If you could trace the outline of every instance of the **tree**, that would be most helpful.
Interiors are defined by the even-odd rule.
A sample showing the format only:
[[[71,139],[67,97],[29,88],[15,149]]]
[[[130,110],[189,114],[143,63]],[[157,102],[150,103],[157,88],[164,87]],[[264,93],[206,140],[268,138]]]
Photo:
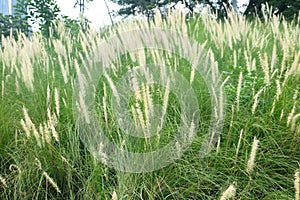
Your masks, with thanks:
[[[49,30],[51,27],[53,22],[58,19],[60,11],[60,10],[57,4],[56,0],[26,0],[26,5],[28,13],[28,17],[31,22],[38,25],[41,32],[44,36],[49,37],[50,35],[50,30]]]
[[[236,14],[238,10],[237,4],[238,0],[181,0],[121,0],[110,0],[113,2],[118,4],[123,7],[117,12],[120,15],[129,15],[137,13],[135,12],[145,15],[149,17],[154,14],[154,8],[158,7],[162,10],[167,5],[171,3],[174,5],[180,1],[184,3],[186,8],[193,12],[197,2],[201,4],[207,5],[214,11],[218,11],[219,16],[227,16],[227,10],[231,10]],[[297,15],[300,9],[300,0],[287,0],[283,1],[277,0],[250,0],[249,5],[246,10],[245,14],[248,15],[258,14],[258,16],[262,16],[261,7],[262,9],[262,4],[266,4],[268,2],[269,6],[273,7],[274,14],[281,14],[288,18],[292,18],[295,14]]]
[[[18,0],[16,5],[14,5],[14,14],[12,15],[6,15],[0,14],[0,35],[6,37],[11,36],[15,38],[18,36],[18,32],[21,32],[28,36],[31,34],[31,30],[30,26],[28,22],[28,18],[26,8],[26,4],[27,0]]]
[[[122,6],[122,7],[117,13],[117,14],[122,15],[131,15],[137,13],[142,14],[148,17],[148,18],[152,16],[153,16],[155,8],[159,8],[159,9],[163,10],[163,8],[172,3],[173,3],[173,7],[176,3],[181,2],[181,0],[110,0],[113,2],[118,4]],[[188,0],[184,1],[186,7],[193,11],[194,8],[196,4],[196,1],[192,0]]]
[[[110,0],[113,2],[118,4],[122,6],[122,7],[117,13],[117,14],[122,15],[129,15],[137,13],[135,12],[145,15],[149,18],[150,17],[154,14],[154,8],[160,8],[161,11],[166,10],[163,8],[166,8],[168,4],[170,8],[174,7],[177,3],[181,2],[184,3],[185,7],[189,9],[191,13],[192,12],[193,12],[197,4],[202,4],[210,6],[213,11],[218,11],[219,15],[222,16],[226,16],[226,11],[228,10],[232,10],[236,12],[237,12],[237,0],[231,0],[231,4],[229,0]]]
[[[300,6],[300,0],[287,0],[283,1],[275,0],[250,0],[249,3],[249,4],[245,12],[245,14],[250,15],[256,14],[260,16],[262,16],[262,5],[268,3],[269,6],[272,6],[273,10],[273,13],[279,15],[277,14],[281,14],[284,16],[288,19],[293,18],[294,16],[299,14]]]
[[[76,0],[76,2],[74,6],[74,8],[78,6],[79,6],[80,10],[80,15],[83,15],[84,14],[85,6],[85,2],[88,2],[86,3],[94,1],[92,0]]]
[[[0,16],[0,25],[1,29],[0,30],[3,35],[7,36],[11,34],[11,31],[14,35],[19,30],[29,36],[31,28],[30,30],[29,22],[34,25],[37,25],[44,36],[49,36],[50,34],[49,29],[54,21],[58,19],[60,10],[57,5],[56,0],[18,0],[16,5],[14,5],[14,15]]]

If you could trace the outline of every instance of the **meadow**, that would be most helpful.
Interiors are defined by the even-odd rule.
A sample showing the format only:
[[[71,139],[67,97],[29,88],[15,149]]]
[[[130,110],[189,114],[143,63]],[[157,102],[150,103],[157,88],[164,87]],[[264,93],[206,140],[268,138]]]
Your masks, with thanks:
[[[294,199],[299,200],[300,188],[300,17],[288,22],[283,17],[266,15],[262,18],[245,19],[245,16],[231,16],[221,20],[216,18],[213,13],[194,16],[186,19],[186,15],[178,11],[164,18],[156,14],[154,21],[134,20],[120,23],[112,27],[108,27],[100,33],[93,30],[86,30],[74,35],[64,24],[57,24],[48,40],[36,33],[29,39],[20,33],[18,40],[10,38],[2,38],[2,47],[0,51],[1,74],[0,121],[0,199],[183,199]],[[189,102],[191,97],[178,94],[159,84],[143,84],[143,78],[130,83],[134,89],[128,97],[128,111],[126,116],[146,139],[133,137],[124,133],[118,121],[125,115],[116,116],[115,98],[127,97],[126,88],[118,80],[126,75],[126,71],[133,70],[148,63],[156,63],[167,66],[187,80],[187,85],[193,89],[193,106],[198,107],[198,124],[189,124],[184,130],[191,130],[192,139],[185,152],[170,152],[164,159],[180,154],[178,158],[168,165],[157,170],[140,173],[123,172],[107,165],[108,154],[93,152],[80,135],[84,128],[79,126],[75,110],[79,107],[79,116],[86,120],[89,107],[80,95],[74,99],[75,91],[81,86],[80,77],[98,77],[96,84],[86,81],[83,85],[93,85],[97,123],[109,140],[119,148],[128,151],[141,153],[158,150],[174,140],[174,135],[181,127],[181,122],[189,119],[189,115],[182,114],[184,108],[192,110],[188,102],[185,108],[180,101]],[[199,43],[202,51],[193,53],[203,59],[201,64],[205,69],[202,74],[196,71],[188,60],[175,54],[158,49],[138,49],[120,56],[107,67],[94,58],[107,50],[99,47],[103,42],[113,36],[131,30],[142,30],[150,27],[158,27],[175,31],[186,35]],[[221,116],[223,120],[221,133],[217,137],[210,152],[201,157],[199,152],[205,139],[204,135],[209,132],[212,116]],[[89,71],[91,66],[100,66],[102,74],[94,74]],[[215,95],[216,102],[211,97],[218,88],[224,91],[224,96]],[[211,89],[206,83],[207,78],[219,87]],[[165,85],[179,84],[172,79],[166,78]],[[147,134],[156,128],[159,133],[152,137]],[[88,144],[99,144],[92,138],[88,138]],[[151,77],[146,68],[143,75]],[[178,88],[186,87],[184,82]]]

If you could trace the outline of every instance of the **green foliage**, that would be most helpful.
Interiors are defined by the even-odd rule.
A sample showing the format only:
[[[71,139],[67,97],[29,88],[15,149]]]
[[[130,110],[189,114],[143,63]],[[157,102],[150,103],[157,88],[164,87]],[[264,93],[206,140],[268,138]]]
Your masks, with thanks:
[[[28,17],[26,11],[26,0],[18,0],[16,5],[14,7],[14,15],[4,15],[0,12],[0,35],[1,35],[5,37],[12,36],[12,37],[17,38],[18,34],[18,32],[22,32],[23,33],[27,36],[31,34],[30,25],[29,27],[28,21]]]
[[[268,3],[268,5],[273,7],[274,14],[281,14],[290,19],[299,14],[300,4],[300,0],[290,0],[286,1],[270,0],[271,1],[263,0],[250,0],[249,5],[246,10],[245,14],[248,15],[253,16],[253,14],[257,14],[262,17],[262,4]],[[136,1],[132,0],[110,0],[113,2],[123,6],[118,12],[118,14],[123,15],[131,15],[137,13],[143,14],[144,15],[150,17],[154,14],[154,8],[159,8],[163,11],[165,6],[171,3],[175,4],[182,1],[178,0],[164,0],[160,1],[146,0],[140,0]],[[188,1],[183,1],[186,7],[192,12],[193,12],[196,3],[207,5],[214,11],[218,11],[219,16],[226,16],[226,11],[230,6],[229,0],[215,0],[217,1],[209,0],[200,0],[198,1],[190,0]]]
[[[170,5],[170,3],[174,3],[183,2],[180,0],[163,0],[159,1],[155,0],[156,1],[150,0],[136,0],[138,1],[132,0],[110,0],[113,2],[118,4],[122,6],[122,7],[118,12],[118,14],[123,15],[131,15],[137,13],[142,14],[148,17],[148,18],[153,16],[155,7],[160,9],[163,10],[165,6]],[[188,1],[184,1],[185,4],[192,12],[197,1],[192,0]]]
[[[63,22],[65,25],[67,30],[71,32],[73,36],[77,35],[83,28],[83,24],[85,29],[89,29],[89,21],[84,18],[82,22],[69,18],[68,16],[60,15],[60,10],[55,0],[18,0],[16,5],[14,5],[14,15],[8,15],[4,16],[0,13],[0,33],[5,37],[12,35],[15,38],[17,38],[19,32],[21,32],[28,36],[32,34],[32,27],[29,26],[29,22],[35,26],[39,28],[40,32],[43,36],[47,38],[57,35],[57,30],[56,30],[58,22]]]
[[[295,95],[300,83],[299,58],[300,47],[298,42],[299,22],[290,23],[272,18],[265,22],[256,18],[250,22],[238,17],[235,21],[226,20],[222,21],[207,17],[191,19],[187,24],[188,35],[210,50],[218,65],[218,70],[222,72],[227,100],[225,121],[219,144],[210,154],[203,158],[199,158],[199,150],[208,129],[211,111],[208,91],[199,74],[195,73],[195,79],[191,86],[197,95],[201,118],[195,139],[190,147],[181,158],[168,166],[154,172],[135,174],[125,173],[109,168],[94,158],[80,139],[73,114],[72,100],[75,79],[78,71],[87,69],[90,65],[102,63],[91,59],[98,56],[99,43],[103,42],[104,35],[111,35],[118,25],[101,34],[89,30],[82,32],[77,21],[71,20],[65,17],[66,27],[55,22],[56,30],[48,39],[41,39],[41,35],[33,34],[31,39],[7,40],[4,48],[0,49],[0,81],[1,85],[0,112],[0,199],[112,199],[113,194],[117,194],[117,199],[218,199],[231,183],[237,188],[235,199],[294,199],[294,171],[299,168],[300,149],[299,96]],[[112,108],[110,101],[113,93],[107,80],[99,74],[99,92],[97,98],[99,105],[99,121],[111,139],[120,139],[120,147],[127,135],[122,133],[113,117]],[[169,97],[167,115],[167,126],[164,126],[162,137],[157,142],[158,147],[170,141],[178,126],[180,119],[180,111],[178,100],[174,94]],[[115,82],[129,69],[138,65],[137,59],[131,59],[131,53],[115,60],[115,64],[109,73]],[[192,67],[184,60],[175,56],[168,60],[164,56],[170,55],[158,52],[168,66],[180,69],[180,73],[189,81]],[[259,141],[254,168],[251,174],[246,171],[254,135]],[[20,121],[25,119],[23,108],[27,109],[31,128],[35,127],[39,137],[35,137],[32,130],[28,136]],[[163,104],[161,97],[164,93],[163,86],[154,85],[153,90],[162,91],[153,96],[154,103]],[[243,76],[240,90],[239,109],[236,103],[239,77],[242,72]],[[254,96],[262,89],[255,112],[251,112],[255,103]],[[144,152],[144,147],[131,145],[130,149],[137,152]],[[107,107],[103,105],[105,82],[107,94]],[[106,124],[102,114],[105,107],[109,117]],[[147,63],[151,63],[151,51],[145,54]],[[55,140],[52,130],[56,130],[59,140]],[[32,91],[26,84],[32,80]],[[38,146],[36,138],[40,138],[42,145]],[[266,74],[270,75],[268,85],[266,81]],[[128,28],[121,27],[122,32]],[[291,115],[290,124],[287,123]],[[273,104],[275,109],[271,112]]]
[[[16,5],[14,5],[14,15],[8,15],[4,16],[0,13],[0,34],[6,37],[11,35],[15,38],[18,36],[17,32],[21,32],[28,36],[32,33],[31,31],[31,27],[29,26],[29,22],[39,27],[39,29],[44,37],[50,37],[50,29],[55,21],[58,20],[60,10],[57,5],[55,0],[18,0]],[[65,18],[62,20],[66,20]]]
[[[30,21],[34,24],[38,24],[41,32],[44,36],[49,37],[50,35],[49,29],[50,29],[56,19],[58,19],[59,14],[60,10],[56,2],[56,0],[27,0],[26,4],[28,11],[28,17]]]
[[[271,0],[265,1],[267,0],[250,0],[249,5],[247,8],[245,13],[248,15],[259,14],[257,15],[262,16],[262,4],[264,4],[268,3],[269,6],[273,8],[274,15],[275,14],[281,14],[287,18],[288,19],[292,19],[296,14],[296,17],[299,13],[300,5],[300,0],[284,0],[286,1]]]

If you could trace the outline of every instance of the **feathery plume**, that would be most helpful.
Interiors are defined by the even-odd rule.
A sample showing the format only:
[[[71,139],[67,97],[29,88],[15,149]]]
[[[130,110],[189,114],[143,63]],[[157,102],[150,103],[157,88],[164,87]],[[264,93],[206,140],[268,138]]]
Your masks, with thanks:
[[[284,109],[281,110],[280,119],[279,117],[280,121],[281,121],[284,115]]]
[[[146,88],[147,86],[144,85],[146,84],[142,84],[141,88],[143,100],[144,110],[145,122],[145,126],[148,127],[150,122],[149,106],[148,104]]]
[[[22,127],[25,132],[27,138],[31,137],[30,136],[30,130],[26,123],[25,123],[23,119],[22,118],[20,122],[22,126]]]
[[[296,127],[296,122],[299,117],[300,117],[300,113],[297,114],[292,117],[291,124],[291,131],[295,131]]]
[[[162,19],[161,15],[160,10],[156,8],[155,11],[154,21],[156,26],[161,27],[162,23]]]
[[[256,139],[256,137],[254,137],[254,141],[253,142],[251,151],[249,161],[248,159],[246,171],[248,174],[251,174],[253,171],[255,163],[255,159],[258,147],[259,140]]]
[[[3,178],[0,174],[0,181],[4,187],[5,188],[7,188],[8,187],[6,182],[5,178]]]
[[[240,72],[238,81],[237,92],[236,102],[237,102],[236,108],[237,106],[237,111],[239,111],[239,106],[240,98],[240,94],[242,86],[243,74],[243,72]]]
[[[32,128],[31,126],[33,134],[36,140],[39,147],[42,147],[41,138],[39,133],[36,128],[34,124],[32,124]]]
[[[296,105],[295,102],[287,118],[287,126],[289,126],[294,115],[296,109]]]
[[[104,151],[104,146],[102,142],[100,142],[99,146],[98,155],[97,155],[106,166],[108,163],[108,157],[106,153]]]
[[[221,196],[220,200],[227,200],[234,197],[236,193],[236,186],[235,188],[234,184],[232,184],[226,189],[227,190],[223,192]]]
[[[163,98],[163,102],[162,113],[159,126],[160,126],[159,129],[161,129],[163,125],[163,121],[166,114],[168,105],[170,89],[170,81],[168,77],[166,84],[165,90]]]
[[[23,106],[23,110],[25,121],[22,119],[21,120],[21,124],[25,132],[27,137],[30,137],[30,131],[32,131],[35,138],[39,147],[41,147],[40,135],[39,134],[35,126],[31,120],[28,113],[27,109],[24,107]]]
[[[46,106],[49,107],[50,105],[50,99],[51,97],[50,92],[50,88],[48,83],[47,87],[47,91],[46,102]]]
[[[53,187],[58,193],[61,193],[61,191],[58,186],[55,182],[47,173],[47,171],[46,173],[44,170],[43,175],[46,179]]]
[[[49,125],[45,122],[44,121],[43,128],[44,126],[43,131],[44,131],[43,136],[46,142],[46,143],[50,144],[51,140],[51,138],[49,130]]]
[[[42,170],[42,166],[40,160],[37,158],[35,158],[35,163],[39,170]]]
[[[56,109],[56,113],[57,117],[59,117],[60,109],[59,94],[59,92],[57,88],[55,88],[54,91],[55,103]]]
[[[113,95],[114,95],[116,99],[118,104],[120,103],[120,98],[116,87],[113,81],[107,73],[104,74],[104,75],[106,78],[113,93]]]
[[[274,70],[275,65],[277,60],[277,56],[278,58],[276,51],[276,44],[274,43],[272,54],[272,58],[270,66],[271,70],[272,73]]]
[[[263,87],[262,89],[257,92],[257,94],[252,98],[254,98],[254,102],[252,108],[252,114],[254,114],[258,105],[259,101],[258,98],[261,93],[264,89]]]
[[[116,191],[113,191],[112,198],[112,200],[118,200],[117,194]]]
[[[52,123],[50,127],[53,138],[58,142],[59,142],[59,136],[53,124]]]
[[[190,84],[192,84],[194,80],[195,74],[195,67],[191,67],[190,80]]]

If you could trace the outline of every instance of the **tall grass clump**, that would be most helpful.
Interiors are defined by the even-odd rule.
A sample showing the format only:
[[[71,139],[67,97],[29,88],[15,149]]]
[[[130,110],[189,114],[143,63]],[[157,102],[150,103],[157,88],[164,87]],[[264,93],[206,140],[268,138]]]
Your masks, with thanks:
[[[90,30],[82,31],[77,35],[72,34],[62,23],[56,26],[53,34],[47,39],[36,33],[30,38],[26,38],[21,32],[17,40],[10,38],[2,38],[2,47],[0,51],[1,81],[0,114],[0,199],[231,199],[299,199],[300,125],[300,96],[299,92],[300,78],[300,18],[289,22],[280,16],[270,15],[248,21],[243,15],[231,16],[223,20],[212,17],[213,13],[208,14],[194,15],[187,23],[184,12],[177,11],[163,19],[158,13],[153,21],[133,20],[120,23],[101,32]],[[113,106],[114,99],[122,98],[121,88],[126,91],[118,81],[129,70],[152,63],[163,65],[181,74],[188,82],[196,95],[199,108],[199,124],[189,124],[191,136],[195,136],[190,146],[179,159],[164,168],[149,173],[127,173],[118,171],[105,165],[109,156],[100,151],[96,158],[83,143],[73,113],[73,92],[76,88],[76,81],[89,66],[98,65],[94,59],[102,49],[98,49],[99,45],[108,38],[126,31],[141,29],[151,26],[174,30],[187,35],[197,41],[204,48],[203,55],[208,74],[217,72],[222,74],[221,84],[226,94],[226,114],[223,130],[214,149],[200,160],[199,151],[204,140],[203,135],[208,132],[212,113],[210,89],[206,85],[202,76],[194,70],[191,63],[175,54],[161,50],[149,49],[140,49],[125,54],[117,58],[107,69],[104,74],[99,74],[99,83],[95,86],[96,112],[99,123],[108,138],[120,149],[135,152],[147,152],[159,149],[171,142],[183,118],[179,99],[169,88],[156,84],[147,85],[139,82],[137,77],[132,77],[130,85],[135,89],[128,102],[128,114],[134,125],[147,139],[136,138],[125,134],[116,120]],[[89,106],[79,99],[77,106],[83,111],[89,112]],[[166,85],[174,83],[174,76],[165,80]],[[151,81],[151,75],[145,69],[144,74]],[[154,137],[149,137],[153,129],[157,133]],[[87,119],[88,114],[82,113],[82,117]],[[157,104],[162,108],[157,111]]]

